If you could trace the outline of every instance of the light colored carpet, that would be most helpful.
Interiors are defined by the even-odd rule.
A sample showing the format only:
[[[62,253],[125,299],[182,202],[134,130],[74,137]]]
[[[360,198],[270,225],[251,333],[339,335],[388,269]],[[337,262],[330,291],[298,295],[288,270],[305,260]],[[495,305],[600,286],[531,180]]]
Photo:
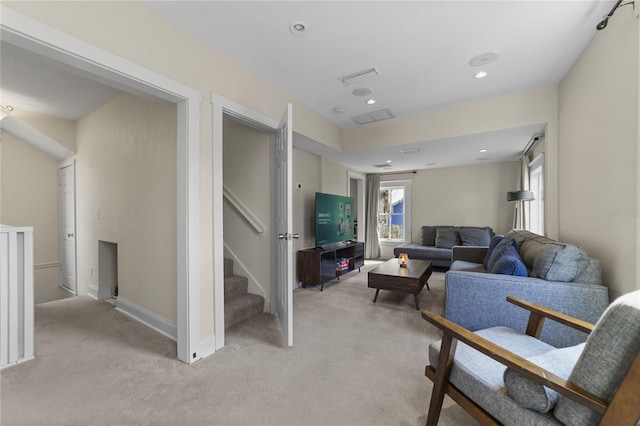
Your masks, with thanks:
[[[425,423],[432,383],[424,377],[428,343],[439,338],[434,328],[425,322],[413,305],[413,297],[382,291],[376,304],[372,302],[375,290],[367,288],[365,272],[376,265],[368,262],[361,273],[352,272],[338,281],[332,281],[321,293],[317,288],[295,289],[294,294],[294,348],[285,348],[276,318],[263,314],[228,329],[226,346],[211,357],[189,366],[176,360],[175,343],[114,310],[113,305],[84,296],[38,305],[36,309],[36,359],[4,370],[0,373],[1,425],[103,424],[248,425],[421,425]],[[444,296],[444,274],[435,271],[429,282],[432,291],[424,289],[420,296],[421,308],[442,312]],[[439,425],[477,424],[458,406],[446,399]]]

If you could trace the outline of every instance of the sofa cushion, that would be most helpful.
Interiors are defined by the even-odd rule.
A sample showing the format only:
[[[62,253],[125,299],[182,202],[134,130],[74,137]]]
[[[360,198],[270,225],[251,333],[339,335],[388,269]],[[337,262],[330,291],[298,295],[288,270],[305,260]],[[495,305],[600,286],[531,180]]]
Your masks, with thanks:
[[[436,236],[436,229],[441,228],[445,229],[456,228],[453,226],[422,226],[422,231],[421,244],[425,246],[435,246]]]
[[[440,248],[444,248],[451,249],[453,246],[460,245],[460,240],[457,228],[436,228],[436,236],[435,247]]]
[[[466,395],[497,419],[501,424],[526,425],[559,425],[550,413],[542,413],[521,408],[510,398],[506,395],[503,377],[506,367],[502,364],[475,350],[462,342],[458,342],[449,381]],[[540,355],[556,348],[537,339],[505,327],[496,327],[478,331],[474,334],[476,334],[525,358]],[[437,369],[441,341],[429,344],[429,357],[430,365]]]
[[[527,269],[519,255],[514,240],[514,244],[506,244],[506,248],[502,255],[493,262],[490,268],[489,272],[495,274],[522,276],[526,277],[528,274]]]
[[[516,403],[522,407],[546,413],[554,407],[560,395],[555,391],[522,375],[508,368],[503,375],[507,393]],[[564,379],[568,379],[578,359],[584,348],[585,342],[577,345],[558,349],[533,357],[526,359],[534,364]]]
[[[488,261],[496,246],[501,240],[505,238],[503,235],[497,235],[491,238],[489,245],[483,264],[485,269],[488,269]]]
[[[589,259],[585,251],[581,248],[574,245],[562,243],[524,230],[511,230],[506,237],[513,238],[517,241],[521,257],[529,270],[529,275],[533,277],[538,277],[548,281],[571,282],[575,281],[577,277],[583,275],[583,270],[589,266]]]
[[[615,300],[602,315],[588,338],[584,349],[569,377],[569,382],[606,401],[611,401],[613,394],[619,386],[640,350],[640,289],[627,294]],[[555,417],[566,425],[576,425],[597,424],[601,416],[579,404],[561,395],[554,410]]]
[[[458,231],[462,245],[465,246],[489,246],[490,241],[492,236],[491,228],[487,227],[459,227]]]
[[[426,246],[414,243],[408,243],[394,248],[394,256],[397,257],[399,253],[407,253],[410,259],[415,259],[428,260],[432,262],[433,266],[439,266],[448,267],[451,263],[451,256],[452,250]]]
[[[501,241],[499,241],[496,245],[492,252],[490,257],[487,263],[487,270],[490,271],[493,269],[494,264],[508,252],[512,248],[516,248],[516,243],[513,239],[504,237]]]

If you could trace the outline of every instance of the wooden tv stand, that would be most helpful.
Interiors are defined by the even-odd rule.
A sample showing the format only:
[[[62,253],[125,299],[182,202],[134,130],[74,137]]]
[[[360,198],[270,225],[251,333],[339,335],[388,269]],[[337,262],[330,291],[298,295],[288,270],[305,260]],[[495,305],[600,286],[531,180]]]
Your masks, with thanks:
[[[359,270],[364,264],[364,242],[346,242],[323,248],[308,248],[297,252],[297,279],[304,284],[308,284],[321,285],[321,292],[323,289],[324,283],[340,277],[340,276],[357,268]],[[344,258],[348,260],[349,268],[345,271],[338,271],[336,265],[337,259]]]

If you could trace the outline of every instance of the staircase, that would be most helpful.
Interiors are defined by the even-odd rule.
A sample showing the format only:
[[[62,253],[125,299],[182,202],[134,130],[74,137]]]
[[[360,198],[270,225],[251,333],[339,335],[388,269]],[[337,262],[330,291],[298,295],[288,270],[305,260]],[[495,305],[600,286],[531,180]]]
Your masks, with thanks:
[[[263,297],[259,295],[248,293],[248,280],[246,277],[233,274],[233,259],[224,258],[224,287],[225,329],[229,327],[263,312],[265,302]]]

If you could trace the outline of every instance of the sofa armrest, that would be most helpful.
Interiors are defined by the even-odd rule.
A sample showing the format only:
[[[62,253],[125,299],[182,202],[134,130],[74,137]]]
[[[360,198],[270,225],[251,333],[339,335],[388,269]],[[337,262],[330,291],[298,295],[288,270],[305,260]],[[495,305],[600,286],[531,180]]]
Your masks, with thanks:
[[[480,246],[454,246],[452,249],[452,262],[458,260],[475,263],[482,264],[487,253],[488,247]]]
[[[473,331],[496,326],[504,326],[525,332],[528,322],[528,312],[506,301],[507,296],[514,296],[549,308],[593,324],[597,321],[609,304],[608,288],[600,285],[573,282],[569,283],[548,281],[542,279],[485,273],[458,271],[448,271],[445,276],[446,296],[446,318]],[[572,346],[584,342],[587,336],[584,332],[569,329],[554,321],[549,321],[543,328],[540,339],[556,347]]]

